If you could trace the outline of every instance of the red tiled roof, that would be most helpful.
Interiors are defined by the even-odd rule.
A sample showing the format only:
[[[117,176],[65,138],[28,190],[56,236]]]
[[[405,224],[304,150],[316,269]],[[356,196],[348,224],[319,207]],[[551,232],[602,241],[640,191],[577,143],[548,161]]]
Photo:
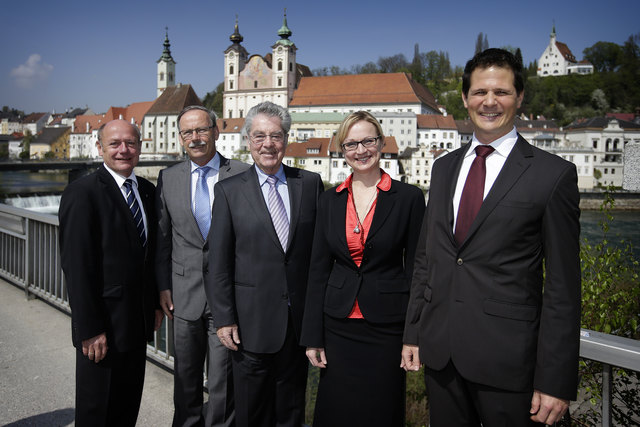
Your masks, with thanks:
[[[179,84],[179,85],[167,87],[155,101],[151,107],[146,113],[150,115],[175,114],[179,114],[184,107],[191,105],[202,105],[202,103],[198,97],[190,84]]]
[[[48,113],[33,113],[28,115],[24,118],[23,123],[35,123],[39,120],[45,115]]]
[[[328,149],[331,139],[329,138],[310,138],[308,141],[299,143],[292,143],[288,144],[285,154],[285,156],[298,157],[328,157],[329,154]],[[309,150],[315,151],[309,154]]]
[[[567,45],[564,43],[556,41],[556,46],[565,59],[570,62],[574,62],[575,64],[576,60],[575,57]]]
[[[456,123],[453,116],[449,115],[445,116],[439,115],[428,115],[418,114],[417,117],[417,125],[418,129],[448,129],[457,130]]]
[[[216,124],[218,128],[220,133],[236,133],[240,132],[244,124],[245,118],[225,118],[227,119],[217,118]]]
[[[78,115],[75,120],[73,133],[89,133],[93,130],[97,130],[103,124],[113,120],[121,118],[124,120],[131,122],[132,117],[135,124],[140,126],[144,116],[152,105],[154,101],[148,101],[146,102],[142,102],[134,103],[126,107],[110,107],[107,113],[95,115]],[[89,125],[89,130],[87,131],[87,122]]]
[[[382,73],[379,74],[341,75],[335,76],[303,77],[297,90],[293,93],[293,99],[288,106],[292,107],[330,105],[392,104],[423,103],[437,111],[437,105],[434,97],[428,89],[414,81],[407,73]]]

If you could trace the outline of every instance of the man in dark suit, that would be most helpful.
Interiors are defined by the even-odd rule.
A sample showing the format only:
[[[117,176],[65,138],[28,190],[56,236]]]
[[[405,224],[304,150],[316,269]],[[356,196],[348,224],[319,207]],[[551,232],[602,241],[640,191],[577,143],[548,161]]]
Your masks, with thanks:
[[[135,176],[133,170],[138,162],[141,146],[139,130],[133,125],[123,120],[114,120],[103,125],[98,132],[97,148],[105,163],[94,173],[70,184],[63,193],[59,210],[62,267],[65,274],[72,316],[72,338],[76,351],[76,412],[75,425],[80,426],[101,426],[106,425],[135,426],[142,395],[146,357],[146,342],[152,339],[162,320],[162,313],[158,308],[158,298],[152,259],[155,235],[154,186],[146,180]]]
[[[547,152],[533,147],[516,132],[513,121],[524,96],[522,65],[509,52],[499,49],[489,49],[478,54],[466,64],[463,79],[463,100],[475,128],[472,142],[434,162],[428,205],[417,251],[404,339],[403,362],[407,369],[415,370],[424,361],[432,426],[523,426],[538,423],[552,424],[560,419],[576,396],[580,322],[579,200],[576,169],[573,164]]]
[[[215,143],[219,135],[215,114],[204,107],[195,105],[186,107],[178,117],[179,138],[190,159],[160,172],[158,179],[157,213],[158,217],[158,237],[156,263],[156,270],[161,307],[166,315],[173,320],[174,346],[174,426],[231,426],[234,421],[233,386],[231,375],[231,356],[229,350],[219,342],[205,295],[202,272],[206,257],[202,254],[211,221],[211,206],[213,202],[213,189],[216,182],[247,169],[249,165],[233,160],[226,159],[217,152]],[[203,379],[202,372],[208,349],[208,389],[209,399],[203,415]]]
[[[208,240],[209,252],[208,274],[205,270],[205,288],[220,342],[232,350],[237,426],[299,426],[303,423],[307,362],[304,348],[298,345],[305,299],[308,268],[314,229],[317,200],[324,188],[319,175],[282,165],[291,119],[286,109],[269,102],[264,102],[252,108],[246,118],[242,133],[249,138],[251,154],[255,163],[249,170],[218,183],[215,188],[214,217]]]

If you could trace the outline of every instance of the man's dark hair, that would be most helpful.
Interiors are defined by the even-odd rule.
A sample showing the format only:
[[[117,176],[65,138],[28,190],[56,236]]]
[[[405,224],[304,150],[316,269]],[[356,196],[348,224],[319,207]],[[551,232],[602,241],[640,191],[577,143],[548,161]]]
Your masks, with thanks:
[[[462,91],[465,97],[468,96],[468,92],[470,88],[470,81],[472,72],[477,68],[484,69],[493,66],[510,69],[514,75],[514,85],[518,96],[524,91],[524,77],[522,64],[517,60],[513,54],[506,50],[495,48],[489,48],[477,54],[470,60],[466,64],[463,75],[462,86]]]

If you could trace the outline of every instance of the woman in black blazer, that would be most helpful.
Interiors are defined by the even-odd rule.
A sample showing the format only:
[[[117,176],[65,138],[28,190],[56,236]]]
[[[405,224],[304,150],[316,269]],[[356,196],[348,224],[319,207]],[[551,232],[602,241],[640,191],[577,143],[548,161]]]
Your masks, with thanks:
[[[404,426],[405,374],[401,366],[402,336],[416,246],[425,208],[425,201],[421,189],[393,180],[379,166],[385,136],[379,123],[369,112],[359,111],[349,115],[340,126],[335,138],[353,172],[342,184],[323,193],[318,206],[301,341],[312,365],[322,368],[315,410],[313,426]]]

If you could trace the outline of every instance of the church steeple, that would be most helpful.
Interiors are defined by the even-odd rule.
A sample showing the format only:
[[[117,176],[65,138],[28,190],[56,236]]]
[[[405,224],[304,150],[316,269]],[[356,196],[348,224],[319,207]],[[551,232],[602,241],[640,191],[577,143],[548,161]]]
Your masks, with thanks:
[[[230,37],[230,41],[235,44],[239,44],[243,41],[243,37],[239,32],[238,21],[238,17],[236,14],[236,19],[235,23],[234,32]]]
[[[171,55],[170,47],[170,43],[168,37],[168,27],[165,27],[165,39],[163,44],[164,48],[162,55],[158,62],[163,61],[171,62],[175,63]]]
[[[286,9],[285,7],[284,12],[283,24],[277,33],[281,39],[276,42],[276,45],[290,46],[294,43],[287,39],[292,35],[292,31],[288,27],[286,15]]]
[[[160,58],[157,62],[157,96],[159,96],[167,87],[175,85],[175,67],[176,63],[174,59],[171,57],[170,44],[168,37],[168,27],[165,27],[165,39],[163,44],[164,48],[163,52]]]

